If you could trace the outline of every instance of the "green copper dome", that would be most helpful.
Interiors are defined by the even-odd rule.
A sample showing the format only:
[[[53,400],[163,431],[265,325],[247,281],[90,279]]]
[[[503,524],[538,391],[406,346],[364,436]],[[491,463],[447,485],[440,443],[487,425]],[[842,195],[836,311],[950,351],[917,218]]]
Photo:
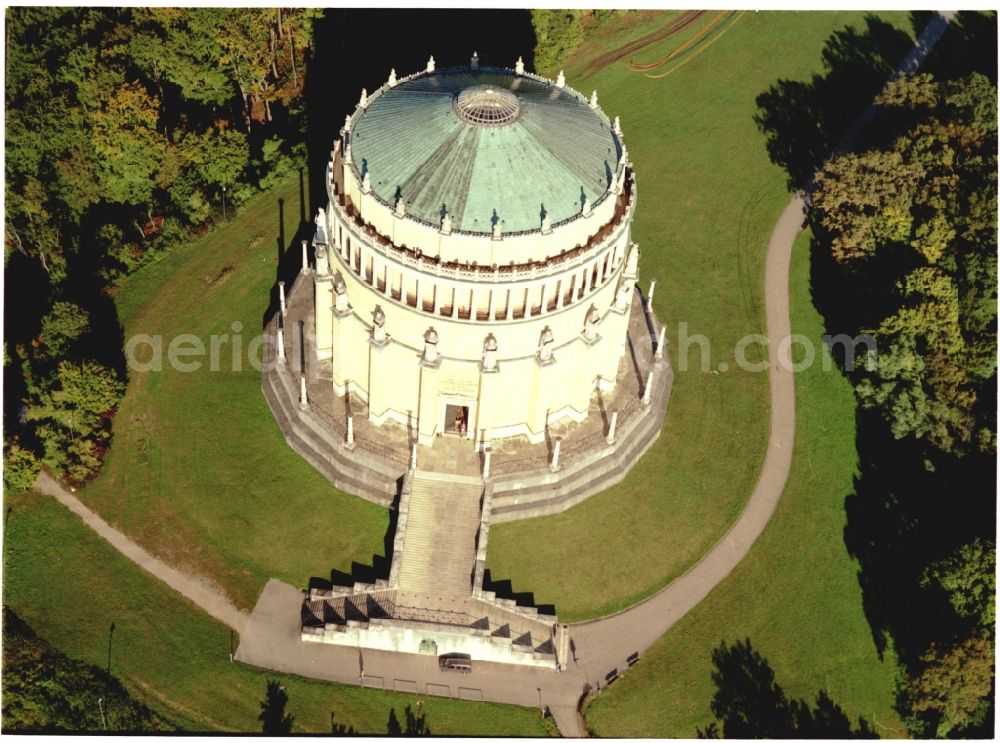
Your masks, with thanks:
[[[367,171],[374,194],[392,206],[400,195],[405,201],[407,215],[438,226],[446,209],[455,230],[488,233],[498,217],[505,233],[540,229],[543,209],[553,225],[579,214],[585,198],[594,204],[607,192],[622,149],[606,117],[593,109],[578,94],[550,82],[504,70],[460,68],[417,75],[373,96],[353,123],[350,136],[352,162],[362,178]]]

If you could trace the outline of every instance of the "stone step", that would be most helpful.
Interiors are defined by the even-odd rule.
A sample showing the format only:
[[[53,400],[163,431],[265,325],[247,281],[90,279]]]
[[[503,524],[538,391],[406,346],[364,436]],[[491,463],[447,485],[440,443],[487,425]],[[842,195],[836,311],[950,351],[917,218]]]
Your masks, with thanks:
[[[398,584],[401,590],[418,594],[425,593],[452,596],[470,596],[473,574],[475,566],[476,535],[479,527],[482,484],[471,478],[427,476],[419,472],[412,480],[403,535]]]

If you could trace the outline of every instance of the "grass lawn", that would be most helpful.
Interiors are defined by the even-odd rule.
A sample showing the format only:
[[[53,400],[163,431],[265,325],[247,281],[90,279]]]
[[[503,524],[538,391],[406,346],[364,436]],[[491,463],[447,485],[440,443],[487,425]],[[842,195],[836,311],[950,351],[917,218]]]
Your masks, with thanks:
[[[850,384],[836,368],[824,372],[817,353],[817,364],[796,376],[797,414],[796,447],[790,479],[774,516],[746,559],[700,604],[658,641],[632,671],[594,700],[586,713],[592,728],[601,736],[692,737],[712,719],[709,705],[715,689],[710,677],[712,651],[723,639],[730,644],[748,637],[774,668],[777,681],[791,697],[806,697],[811,703],[822,688],[854,719],[863,714],[883,737],[904,737],[905,729],[893,710],[895,664],[891,656],[879,661],[863,610],[854,561],[848,556],[843,540],[845,498],[852,490],[856,467],[854,397]],[[802,233],[796,243],[791,272],[793,332],[807,336],[829,357],[819,338],[826,331],[809,295],[809,237]]]
[[[603,32],[595,45],[586,46],[567,70],[568,83],[585,93],[596,88],[604,111],[620,116],[629,153],[636,165],[639,201],[632,235],[641,247],[642,288],[656,276],[655,310],[667,327],[670,357],[677,372],[662,436],[622,483],[563,514],[493,526],[489,546],[489,566],[495,579],[511,579],[514,591],[532,591],[537,602],[554,604],[561,620],[574,621],[621,609],[652,593],[683,572],[715,543],[741,510],[759,475],[768,431],[769,391],[766,375],[740,371],[732,361],[737,339],[763,330],[763,259],[771,228],[788,200],[785,172],[769,161],[764,137],[754,124],[755,98],[781,78],[802,80],[821,70],[821,50],[830,33],[850,24],[863,29],[863,12],[747,13],[718,39],[663,79],[654,80],[629,70],[624,60],[581,79],[587,60],[621,43]],[[711,342],[710,374],[701,371],[699,347],[691,343],[688,370],[680,366],[678,336],[683,322],[687,336],[702,334]],[[659,60],[697,33],[693,28],[626,57],[644,63]],[[907,12],[879,14],[909,33]],[[651,16],[643,21],[651,31],[663,23]],[[626,34],[631,39],[644,29],[633,23]],[[730,371],[715,371],[721,362],[729,363]]]
[[[318,682],[259,670],[229,661],[230,629],[215,621],[128,561],[54,500],[31,492],[4,500],[10,510],[5,520],[4,599],[41,637],[74,658],[105,668],[108,661],[108,630],[114,621],[111,669],[135,697],[188,731],[259,732],[257,716],[268,678],[278,678],[290,694],[288,711],[295,716],[294,732],[329,733],[332,712],[336,723],[353,726],[358,732],[384,735],[391,708],[402,721],[404,707],[422,699],[428,725],[434,734],[545,736],[546,729],[537,710],[491,704],[462,702]]]
[[[389,512],[358,498],[340,492],[286,445],[260,390],[260,375],[247,363],[246,346],[259,331],[276,272],[279,198],[283,198],[286,239],[291,239],[299,210],[298,183],[294,179],[241,210],[232,222],[174,252],[130,277],[115,298],[127,337],[137,334],[163,335],[164,371],[133,374],[114,426],[114,445],[98,479],[80,492],[84,501],[159,557],[218,582],[239,607],[251,608],[269,576],[304,586],[310,577],[328,575],[333,567],[349,573],[352,559],[369,564],[374,554],[382,554]],[[222,371],[179,372],[165,362],[169,340],[181,333],[195,333],[208,347],[211,334],[232,333],[235,322],[242,323],[242,371],[231,370],[231,342],[221,346]],[[140,359],[148,359],[149,349],[139,348]]]

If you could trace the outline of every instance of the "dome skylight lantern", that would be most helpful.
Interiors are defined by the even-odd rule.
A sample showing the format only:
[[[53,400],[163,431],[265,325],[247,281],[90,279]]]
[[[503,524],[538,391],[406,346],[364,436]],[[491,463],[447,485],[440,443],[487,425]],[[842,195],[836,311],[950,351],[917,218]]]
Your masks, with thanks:
[[[459,118],[473,125],[490,128],[502,127],[517,121],[523,113],[523,105],[514,93],[504,87],[474,86],[462,90],[455,99],[454,109]]]

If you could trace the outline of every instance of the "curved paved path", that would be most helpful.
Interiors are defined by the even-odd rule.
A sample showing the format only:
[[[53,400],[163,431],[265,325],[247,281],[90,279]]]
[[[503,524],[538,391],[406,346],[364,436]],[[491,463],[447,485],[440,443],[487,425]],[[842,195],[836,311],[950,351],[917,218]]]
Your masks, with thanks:
[[[214,618],[239,632],[243,632],[250,615],[240,611],[228,601],[220,588],[212,586],[202,579],[183,572],[153,556],[120,531],[110,525],[49,475],[43,471],[36,481],[35,488],[45,494],[52,496],[74,513],[92,530],[107,541],[117,550],[144,570],[165,583]]]
[[[794,445],[795,419],[794,379],[786,358],[778,358],[782,341],[790,335],[789,296],[789,268],[792,248],[803,223],[806,195],[799,191],[784,209],[771,235],[765,264],[765,295],[767,334],[771,351],[770,370],[771,411],[770,438],[760,478],[744,510],[725,536],[692,568],[653,596],[615,615],[571,625],[570,633],[574,644],[574,661],[562,672],[479,662],[473,672],[459,679],[441,674],[433,657],[303,643],[299,637],[300,589],[274,580],[268,582],[250,618],[231,605],[220,591],[161,562],[107,523],[44,473],[37,485],[79,515],[87,525],[141,567],[241,634],[237,659],[251,664],[320,679],[387,689],[398,687],[432,694],[429,684],[456,697],[472,692],[483,700],[550,708],[563,735],[584,735],[576,706],[585,688],[601,686],[609,672],[626,668],[628,655],[643,652],[712,591],[744,558],[769,521],[786,483]],[[920,65],[944,31],[953,14],[940,12],[928,25],[898,70],[913,71]],[[869,108],[836,149],[845,149],[872,113]]]

